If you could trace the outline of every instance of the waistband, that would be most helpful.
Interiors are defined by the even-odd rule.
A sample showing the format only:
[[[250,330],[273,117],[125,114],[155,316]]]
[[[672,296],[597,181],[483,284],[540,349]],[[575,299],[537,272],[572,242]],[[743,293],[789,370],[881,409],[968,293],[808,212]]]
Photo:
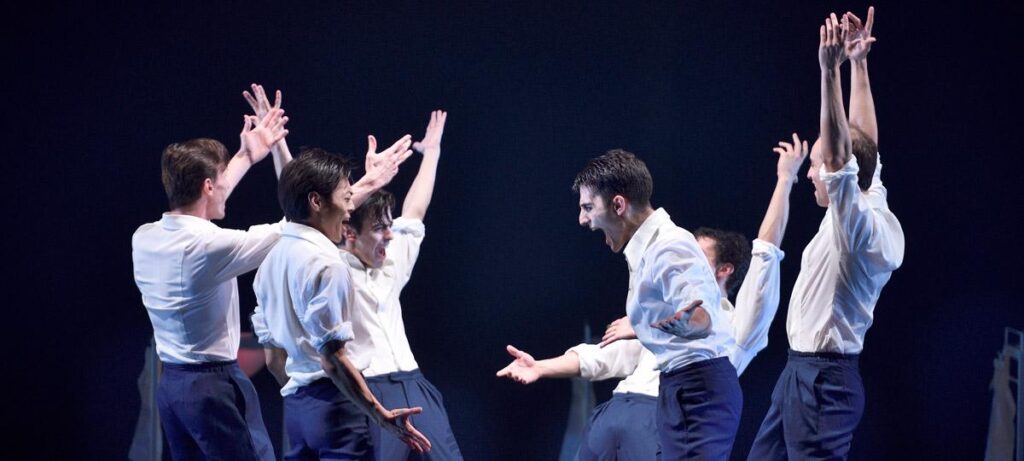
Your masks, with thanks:
[[[230,360],[228,361],[205,362],[189,364],[173,363],[161,361],[162,366],[167,370],[186,371],[214,371],[237,366],[237,360]]]
[[[612,399],[622,399],[637,400],[654,402],[658,402],[658,397],[645,394],[629,392],[623,392],[619,393],[612,393]]]
[[[364,378],[366,382],[378,384],[388,382],[402,382],[411,381],[423,378],[423,375],[419,369],[408,371],[402,371],[390,373]]]
[[[706,368],[718,368],[723,366],[727,366],[735,370],[728,358],[723,356],[712,359],[703,360],[689,364],[677,369],[667,372],[662,372],[660,375],[661,379],[669,378],[680,374],[684,374]]]
[[[823,360],[840,362],[855,363],[859,362],[859,354],[846,354],[831,352],[803,352],[790,349],[788,352],[788,356],[790,360],[795,360],[799,361],[806,360]]]

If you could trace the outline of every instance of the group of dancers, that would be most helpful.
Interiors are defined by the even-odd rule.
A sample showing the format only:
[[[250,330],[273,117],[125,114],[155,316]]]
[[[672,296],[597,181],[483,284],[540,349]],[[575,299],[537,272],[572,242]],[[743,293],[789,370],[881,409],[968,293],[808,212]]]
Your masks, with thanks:
[[[242,94],[254,111],[245,117],[237,154],[211,138],[171,144],[162,152],[162,180],[171,209],[158,221],[141,226],[131,239],[135,279],[152,324],[163,372],[156,395],[160,417],[174,459],[276,460],[260,411],[256,390],[236,363],[240,334],[237,276],[256,269],[253,329],[264,349],[269,370],[281,385],[289,446],[284,459],[462,460],[440,393],[420,372],[405,332],[399,295],[411,276],[425,235],[424,219],[432,197],[447,113],[434,110],[419,142],[407,134],[379,153],[376,138],[369,136],[362,178],[352,178],[356,164],[320,148],[306,149],[293,159],[285,140],[288,133],[279,90],[272,104],[262,85]],[[867,70],[874,13],[871,7],[864,22],[851,13],[828,16],[820,29],[821,110],[819,138],[810,146],[796,134],[778,145],[777,183],[753,245],[739,233],[705,228],[690,232],[674,224],[666,211],[651,204],[652,178],[643,160],[620,148],[590,160],[572,184],[579,197],[579,224],[604,234],[607,246],[625,255],[630,278],[624,316],[610,323],[600,344],[579,344],[559,356],[541,361],[510,345],[507,349],[515,360],[496,375],[528,384],[544,377],[622,378],[609,401],[595,408],[576,458],[581,460],[648,459],[729,459],[743,406],[738,376],[767,342],[767,334],[780,302],[781,242],[788,222],[790,193],[807,156],[816,202],[826,210],[817,233],[805,249],[786,315],[790,352],[748,459],[846,459],[865,402],[857,361],[881,289],[903,260],[904,237],[898,220],[888,209],[877,148],[877,126]],[[239,230],[222,229],[210,221],[224,217],[227,198],[250,167],[269,156],[274,160],[283,221]],[[423,156],[398,217],[394,217],[395,196],[383,189],[413,152]],[[851,62],[850,116],[844,109],[839,67]]]

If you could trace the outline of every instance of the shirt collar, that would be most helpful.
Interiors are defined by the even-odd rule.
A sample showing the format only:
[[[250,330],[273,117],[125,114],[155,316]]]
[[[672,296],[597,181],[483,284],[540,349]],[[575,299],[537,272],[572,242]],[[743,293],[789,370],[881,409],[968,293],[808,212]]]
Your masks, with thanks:
[[[663,208],[659,208],[646,218],[646,219],[634,233],[627,244],[623,252],[631,272],[635,271],[640,260],[644,252],[656,235],[659,228],[663,225],[672,223],[669,215]]]
[[[323,233],[316,229],[307,225],[296,222],[286,222],[282,230],[282,235],[302,239],[308,241],[324,251],[333,252],[337,252],[337,246],[326,237]]]
[[[191,215],[172,213],[168,212],[163,214],[162,218],[160,222],[163,228],[170,230],[175,230],[187,228],[204,229],[216,229],[220,227],[206,219]]]

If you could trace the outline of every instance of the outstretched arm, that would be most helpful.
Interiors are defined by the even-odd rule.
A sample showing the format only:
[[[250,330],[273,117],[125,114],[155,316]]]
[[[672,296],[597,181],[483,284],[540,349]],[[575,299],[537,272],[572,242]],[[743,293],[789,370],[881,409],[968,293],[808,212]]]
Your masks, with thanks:
[[[379,403],[368,388],[361,374],[345,356],[343,344],[341,341],[331,341],[324,346],[321,352],[321,364],[328,376],[340,390],[345,397],[355,404],[374,421],[383,428],[389,431],[413,449],[421,453],[429,451],[431,447],[429,440],[412,425],[409,416],[423,412],[421,407],[388,410]]]
[[[281,105],[282,95],[280,90],[276,91],[274,104],[271,106],[263,87],[254,83],[251,85],[253,92],[251,95],[248,91],[243,91],[243,97],[249,104],[258,118],[262,120],[271,109],[280,109]],[[283,167],[293,159],[284,137],[271,147],[271,151],[277,177],[279,178]]]
[[[563,378],[580,376],[580,363],[578,355],[574,352],[570,351],[561,356],[539,361],[535,360],[531,355],[508,344],[507,351],[514,359],[509,365],[496,373],[496,377],[506,377],[522,384],[530,384],[541,378]]]
[[[848,161],[852,150],[848,124],[843,104],[840,71],[840,66],[847,58],[845,51],[845,30],[833,12],[820,29],[819,62],[821,73],[821,97],[820,130],[822,161],[828,171],[835,172],[842,168]],[[848,23],[848,18],[844,16],[844,23]]]
[[[225,197],[229,196],[251,166],[265,158],[269,152],[272,145],[284,138],[288,132],[284,127],[289,119],[283,115],[284,111],[280,109],[272,109],[262,120],[254,116],[245,116],[245,123],[240,136],[241,145],[239,150],[229,162],[223,176],[225,191]]]
[[[866,23],[862,23],[859,17],[848,11],[844,16],[844,22],[848,23],[850,28],[847,32],[845,40],[845,48],[851,64],[851,75],[849,123],[863,131],[869,138],[877,144],[878,140],[878,132],[876,114],[868,74],[867,56],[870,51],[872,43],[877,40],[872,35],[874,19],[874,8],[869,6]]]
[[[406,218],[423,220],[431,200],[434,188],[437,168],[441,151],[440,146],[445,124],[447,113],[436,109],[432,113],[423,139],[411,147],[424,156],[418,173],[412,184],[404,202],[401,216]]]
[[[772,150],[779,154],[777,169],[777,182],[767,210],[759,230],[758,238],[780,248],[788,220],[789,208],[789,198],[793,184],[798,181],[798,171],[809,153],[807,140],[801,141],[797,134],[793,133],[793,143],[779,142],[779,146]]]
[[[388,148],[381,152],[376,152],[377,144],[375,137],[369,134],[368,139],[368,150],[366,155],[365,166],[366,171],[363,177],[352,186],[352,198],[353,204],[357,208],[370,197],[373,193],[387,185],[398,173],[399,165],[411,156],[412,152],[409,148],[412,142],[410,135],[405,135]]]

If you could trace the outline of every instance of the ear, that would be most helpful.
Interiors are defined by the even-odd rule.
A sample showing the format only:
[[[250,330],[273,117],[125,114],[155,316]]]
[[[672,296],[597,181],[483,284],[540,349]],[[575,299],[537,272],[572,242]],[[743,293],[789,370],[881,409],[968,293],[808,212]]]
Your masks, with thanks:
[[[211,195],[215,189],[214,180],[211,178],[205,178],[202,188],[202,195]]]
[[[612,198],[611,203],[613,212],[617,215],[620,216],[624,215],[628,206],[628,202],[624,196],[620,195],[616,195]]]
[[[310,212],[319,212],[324,208],[323,198],[316,192],[310,192],[307,197]]]
[[[732,275],[735,269],[734,265],[730,263],[725,263],[720,265],[716,269],[716,277],[728,277]]]

